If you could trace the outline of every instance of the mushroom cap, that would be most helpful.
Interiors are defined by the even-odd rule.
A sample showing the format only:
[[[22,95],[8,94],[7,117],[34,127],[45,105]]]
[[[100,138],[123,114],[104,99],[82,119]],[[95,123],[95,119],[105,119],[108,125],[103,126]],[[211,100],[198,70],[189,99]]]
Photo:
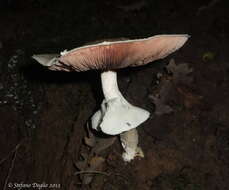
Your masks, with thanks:
[[[186,33],[182,35],[157,35],[152,37],[140,39],[133,40],[113,41],[112,42],[106,41],[92,45],[88,45],[73,49],[73,50],[61,52],[60,57],[56,57],[45,55],[34,55],[33,58],[43,65],[47,66],[52,70],[77,71],[85,71],[95,69],[100,70],[111,70],[128,67],[129,66],[133,67],[137,66],[144,65],[158,59],[161,59],[172,53],[182,47],[189,37]],[[44,57],[48,59],[44,60]]]

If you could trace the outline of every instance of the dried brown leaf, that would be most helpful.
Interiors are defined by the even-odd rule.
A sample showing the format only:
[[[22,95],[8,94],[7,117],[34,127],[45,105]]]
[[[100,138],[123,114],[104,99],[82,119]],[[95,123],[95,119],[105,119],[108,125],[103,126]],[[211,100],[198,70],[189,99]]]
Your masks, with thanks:
[[[173,110],[167,103],[168,99],[170,95],[173,86],[171,82],[172,81],[167,80],[163,80],[161,83],[161,88],[158,94],[156,95],[150,95],[149,98],[153,100],[153,104],[154,103],[156,108],[155,109],[155,114],[158,115],[168,114],[174,111]]]
[[[75,166],[81,171],[78,171],[83,173],[81,175],[80,173],[80,178],[83,184],[90,184],[95,174],[93,174],[89,172],[87,174],[87,171],[91,171],[98,170],[101,166],[105,160],[103,157],[97,155],[102,151],[106,149],[112,145],[115,141],[117,137],[116,136],[106,137],[99,137],[92,133],[92,132],[87,125],[87,137],[84,138],[84,141],[87,146],[91,147],[90,152],[86,153],[81,152],[81,156],[83,159],[83,161],[79,161],[75,163]]]
[[[94,158],[93,156],[89,162],[89,167],[86,167],[88,168],[83,171],[91,171],[98,170],[104,162],[105,160],[104,158],[99,156],[95,156]],[[90,184],[95,174],[91,173],[87,174],[81,175],[82,183],[85,184]]]
[[[74,164],[78,170],[79,169],[81,171],[85,170],[85,169],[87,165],[87,161],[77,161],[79,162],[75,162]]]
[[[83,160],[87,160],[88,158],[88,154],[83,152],[81,152],[80,155],[83,159]]]
[[[84,137],[84,141],[86,145],[90,147],[94,147],[96,143],[96,141],[94,137]]]
[[[103,138],[97,138],[97,141],[95,147],[93,148],[93,152],[97,154],[101,153],[102,151],[108,148],[112,145],[113,145],[113,144],[117,138],[116,136],[111,136],[113,137]]]
[[[167,105],[164,103],[163,102],[160,98],[156,97],[157,96],[150,95],[150,97],[153,101],[156,107],[155,114],[158,115],[168,114],[174,111],[173,110],[169,105]]]
[[[192,76],[189,76],[189,75],[193,70],[193,69],[189,67],[188,63],[176,64],[174,59],[171,59],[169,63],[166,67],[167,71],[173,74],[173,76],[172,80],[174,84],[182,83],[187,84],[191,83],[193,80]]]
[[[193,78],[189,75],[193,70],[193,69],[189,67],[187,63],[180,64],[176,64],[174,59],[171,59],[169,63],[166,67],[167,71],[170,73],[172,73],[172,77],[167,78],[163,78],[160,74],[159,76],[161,80],[159,93],[156,95],[150,95],[149,98],[151,98],[156,107],[155,112],[156,115],[168,114],[174,111],[173,110],[168,104],[167,106],[167,104],[171,95],[177,91],[184,94],[184,93],[180,88],[180,92],[177,86],[181,84],[185,84],[186,85],[192,82]],[[194,96],[190,96],[192,95],[186,93],[185,95],[186,97],[184,104],[189,107],[193,104],[194,104],[196,100]]]
[[[89,166],[88,170],[95,170],[100,167],[105,160],[104,158],[99,156],[97,156],[93,157],[90,161],[89,164],[90,168]]]
[[[184,104],[186,108],[192,108],[194,105],[201,104],[201,101],[202,97],[192,93],[187,89],[185,88],[178,87],[177,90],[184,98]]]

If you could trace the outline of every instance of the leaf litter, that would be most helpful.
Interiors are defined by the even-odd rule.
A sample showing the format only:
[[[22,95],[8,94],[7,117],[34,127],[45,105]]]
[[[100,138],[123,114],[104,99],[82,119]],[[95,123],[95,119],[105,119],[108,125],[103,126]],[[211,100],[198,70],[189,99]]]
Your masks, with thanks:
[[[105,160],[105,158],[101,156],[102,152],[107,149],[114,143],[117,138],[116,136],[111,136],[101,137],[93,133],[90,129],[88,125],[87,126],[87,135],[84,139],[84,143],[89,149],[85,153],[85,145],[81,150],[81,160],[76,162],[75,161],[75,165],[79,171],[75,173],[75,175],[80,174],[80,178],[82,182],[82,184],[86,185],[91,183],[93,179],[93,178],[96,174],[100,174],[105,173],[100,171]]]
[[[164,74],[157,75],[158,81],[159,81],[158,86],[157,93],[155,94],[150,94],[149,97],[153,102],[155,105],[155,114],[158,115],[169,114],[173,112],[175,110],[169,105],[168,104],[169,100],[172,94],[177,93],[177,92],[184,97],[186,103],[185,106],[188,105],[190,108],[191,106],[186,99],[190,100],[194,102],[195,102],[195,96],[191,93],[184,90],[182,86],[186,86],[190,85],[193,81],[193,77],[190,75],[193,71],[193,69],[189,67],[189,64],[187,63],[176,64],[174,59],[171,59],[165,69],[167,72]]]

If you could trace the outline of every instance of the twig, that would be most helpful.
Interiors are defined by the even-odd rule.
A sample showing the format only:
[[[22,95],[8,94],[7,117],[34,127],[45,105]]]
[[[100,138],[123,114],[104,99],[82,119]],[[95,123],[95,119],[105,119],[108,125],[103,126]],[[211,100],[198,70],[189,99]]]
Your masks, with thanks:
[[[207,5],[203,6],[200,7],[197,11],[196,15],[199,15],[201,12],[211,8],[217,4],[220,0],[211,0]]]
[[[11,162],[11,167],[10,167],[6,178],[5,181],[3,190],[6,190],[8,182],[14,167],[17,154],[18,149],[17,145],[16,147],[17,147],[14,152],[14,156]]]
[[[7,187],[8,182],[11,175],[12,171],[14,167],[17,154],[17,152],[19,148],[24,142],[26,139],[23,139],[21,142],[16,145],[14,149],[9,152],[7,156],[0,161],[0,165],[6,161],[11,155],[12,154],[14,154],[13,158],[11,162],[11,166],[10,167],[6,178],[4,184],[3,190],[5,190]]]
[[[95,171],[78,171],[80,172],[75,172],[74,175],[87,174],[99,174],[103,175],[110,176],[110,174],[105,172]]]
[[[18,149],[23,143],[25,140],[26,139],[23,140],[15,146],[15,148],[9,152],[7,156],[0,161],[0,165],[6,161],[11,155],[11,154],[15,153]]]
[[[111,173],[102,172],[98,171],[77,171],[79,172],[75,172],[74,175],[87,174],[99,174],[107,176],[109,176],[113,175],[118,176],[126,180],[127,181],[128,181],[127,178],[126,178],[120,174],[116,173],[113,174]]]

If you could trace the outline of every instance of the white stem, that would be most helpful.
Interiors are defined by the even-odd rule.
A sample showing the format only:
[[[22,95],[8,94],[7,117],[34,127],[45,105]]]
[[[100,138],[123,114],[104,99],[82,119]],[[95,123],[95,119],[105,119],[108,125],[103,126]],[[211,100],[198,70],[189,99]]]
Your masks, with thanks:
[[[144,157],[144,155],[140,147],[138,147],[138,133],[136,129],[137,128],[135,128],[120,134],[120,138],[122,146],[124,150],[124,152],[122,156],[124,160],[128,162],[132,160],[137,156],[142,157]]]
[[[105,99],[107,101],[114,98],[121,97],[122,97],[122,96],[119,90],[117,82],[117,73],[114,71],[104,71],[106,72],[102,72],[101,75],[102,87]]]
[[[137,156],[143,157],[142,150],[138,146],[138,134],[136,128],[142,123],[149,118],[150,113],[147,111],[138,107],[132,105],[126,101],[119,90],[117,82],[117,73],[114,71],[106,71],[101,73],[102,87],[105,99],[101,105],[101,109],[94,114],[91,119],[92,124],[92,128],[97,130],[101,130],[104,134],[115,135],[121,134],[120,136],[123,148],[124,148],[123,158],[125,161],[129,161],[133,159]]]
[[[129,104],[124,98],[119,90],[117,82],[117,73],[114,71],[105,71],[107,72],[102,72],[101,75],[102,87],[105,99],[107,102],[112,99],[116,98],[120,98],[125,102],[128,104]],[[123,155],[123,159],[126,161],[129,161],[135,158],[136,155],[137,157],[138,149],[138,134],[136,129],[132,129],[130,130],[125,132],[121,134],[120,135],[121,144],[122,144],[124,151]],[[106,112],[106,110],[103,105],[102,108],[102,112],[100,113]],[[117,112],[119,111],[118,109]]]

